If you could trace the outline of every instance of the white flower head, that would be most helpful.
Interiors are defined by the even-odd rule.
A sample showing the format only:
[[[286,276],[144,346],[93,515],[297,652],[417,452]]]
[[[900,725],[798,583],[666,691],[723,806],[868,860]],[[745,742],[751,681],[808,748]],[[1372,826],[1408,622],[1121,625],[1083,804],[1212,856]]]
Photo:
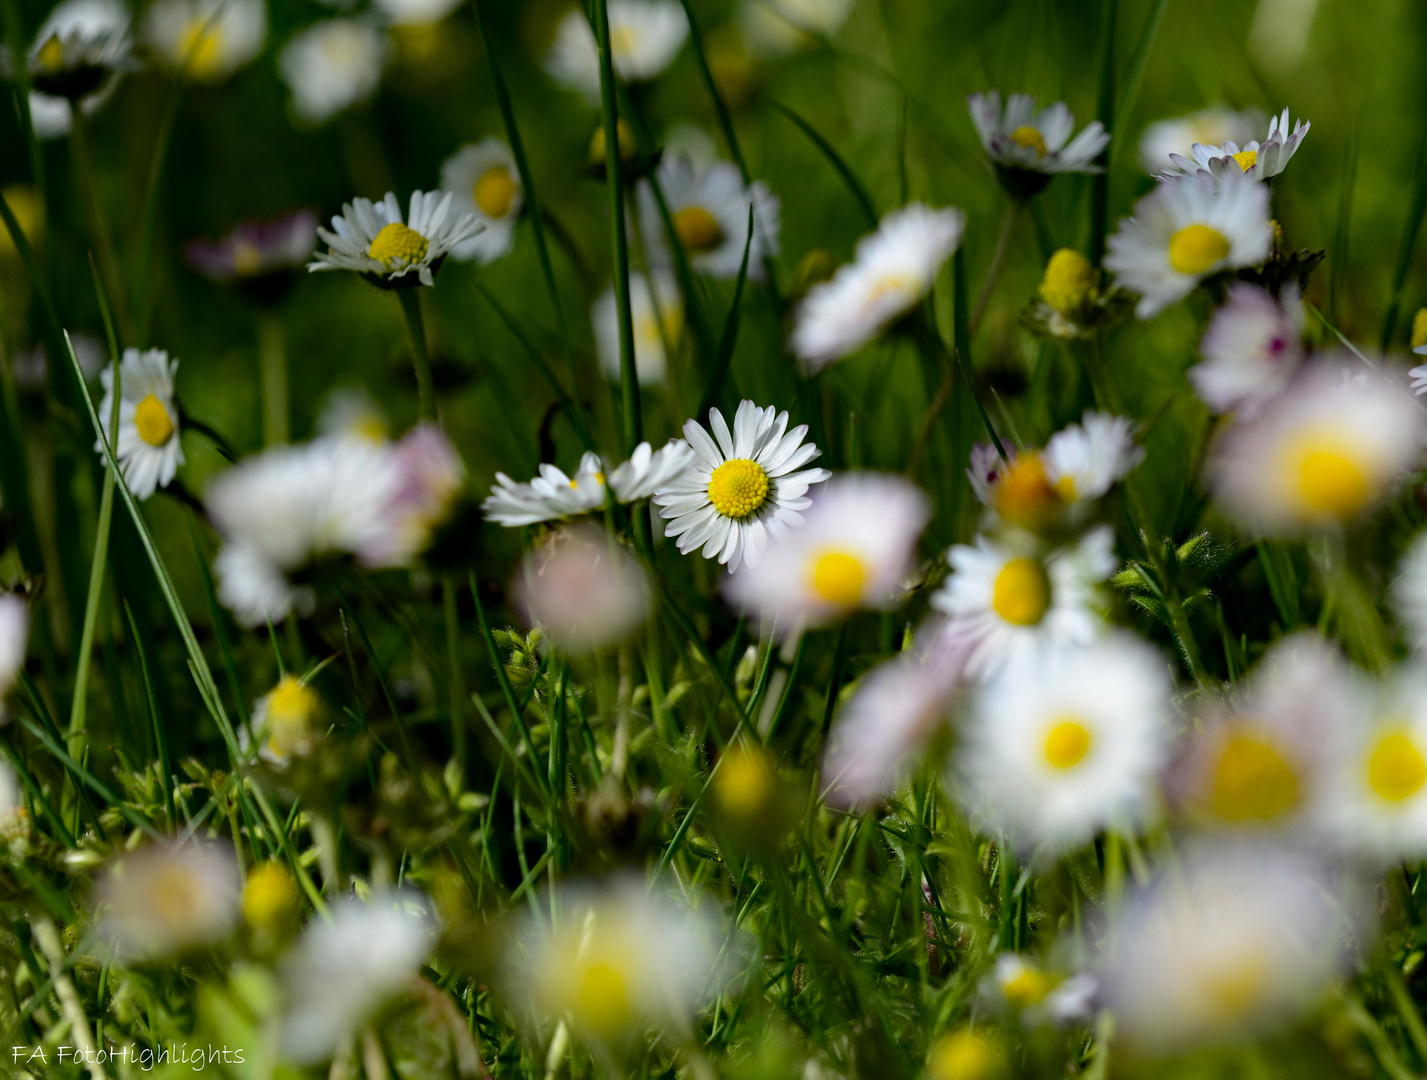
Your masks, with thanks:
[[[778,539],[788,527],[802,525],[801,511],[809,507],[808,488],[830,477],[828,469],[803,467],[822,452],[813,443],[805,442],[806,424],[787,430],[789,415],[770,406],[761,409],[749,400],[742,400],[737,410],[732,431],[717,408],[709,410],[710,435],[696,420],[686,421],[683,434],[697,456],[689,469],[653,498],[667,524],[665,535],[676,538],[680,552],[687,554],[700,547],[705,558],[716,558],[732,572],[743,562],[756,566],[770,541]]]
[[[854,261],[838,269],[832,279],[813,287],[797,310],[790,345],[810,373],[858,350],[915,307],[931,292],[937,275],[962,241],[965,218],[958,208],[935,210],[917,202],[885,216],[875,232],[859,240]]]
[[[1104,266],[1116,275],[1116,285],[1141,296],[1135,311],[1144,320],[1186,297],[1203,279],[1221,271],[1256,265],[1269,258],[1274,233],[1268,214],[1268,188],[1241,174],[1226,174],[1221,178],[1201,174],[1162,184],[1135,205],[1133,217],[1122,220],[1118,229],[1108,240]]]
[[[929,500],[917,487],[897,476],[849,472],[834,477],[815,492],[801,528],[790,530],[769,546],[758,566],[745,565],[727,579],[724,590],[736,606],[777,622],[783,636],[797,635],[804,627],[827,624],[861,608],[893,608],[904,596],[917,541],[930,516]]]
[[[452,193],[453,208],[457,213],[470,213],[484,226],[481,231],[453,248],[452,256],[459,261],[474,261],[486,265],[508,254],[514,245],[514,231],[524,203],[523,187],[514,157],[507,145],[499,139],[487,138],[478,143],[464,145],[442,164],[440,176],[440,189]]]
[[[312,1064],[326,1059],[383,1005],[412,983],[434,943],[434,926],[426,899],[412,890],[401,890],[393,896],[374,897],[368,905],[352,897],[333,903],[330,919],[313,919],[281,966],[287,1004],[283,1019],[283,1048],[288,1057],[301,1064]]]
[[[165,64],[194,82],[213,83],[222,81],[250,62],[262,51],[267,35],[267,13],[265,0],[156,0],[145,13],[143,35],[144,42],[156,52]]]
[[[374,0],[374,5],[393,26],[431,26],[439,22],[461,5],[461,0]]]
[[[1158,121],[1149,125],[1141,137],[1139,148],[1140,164],[1146,173],[1156,176],[1171,165],[1170,154],[1190,155],[1195,144],[1219,145],[1229,142],[1245,144],[1262,129],[1263,117],[1257,110],[1235,111],[1216,105],[1185,116]]]
[[[541,627],[561,651],[578,654],[593,653],[626,640],[647,618],[651,594],[643,569],[619,542],[593,526],[578,525],[553,532],[523,562],[514,583],[517,604],[531,624]]]
[[[982,146],[1008,190],[1023,197],[1042,189],[1053,175],[1070,172],[1097,173],[1103,170],[1093,162],[1109,142],[1110,136],[1098,120],[1093,121],[1072,139],[1074,117],[1064,102],[1057,102],[1039,111],[1032,95],[1010,94],[1003,109],[1000,92],[991,91],[968,96],[968,108]]]
[[[1134,441],[1131,420],[1111,414],[1091,411],[1085,414],[1080,424],[1071,424],[1051,437],[1041,454],[1047,481],[1062,501],[1072,507],[1099,499],[1145,458],[1145,450]]]
[[[1099,587],[1116,568],[1113,533],[1109,526],[1096,526],[1070,544],[1043,553],[1038,544],[1011,533],[1004,542],[979,535],[974,546],[956,544],[946,554],[952,573],[931,599],[931,606],[948,617],[940,635],[949,643],[956,643],[968,649],[968,667],[976,676],[990,675],[1016,656],[1053,647],[1090,644],[1100,633],[1106,604]]]
[[[1388,494],[1421,455],[1427,418],[1401,383],[1388,373],[1371,370],[1343,354],[1322,358],[1305,367],[1284,392],[1250,418],[1237,420],[1219,437],[1207,468],[1208,483],[1222,509],[1246,528],[1270,534],[1290,534],[1338,526],[1359,516]]]
[[[167,487],[185,460],[181,445],[178,408],[174,400],[174,379],[178,363],[160,349],[141,350],[130,348],[125,350],[120,368],[119,432],[116,455],[126,484],[137,499],[147,499],[160,487]],[[106,440],[111,440],[110,421],[112,411],[114,374],[112,366],[101,371],[100,377],[105,394],[98,409]],[[95,450],[102,453],[103,445],[96,441]]]
[[[413,273],[421,285],[434,285],[433,273],[456,246],[474,237],[483,227],[473,214],[454,211],[451,193],[414,191],[411,196],[407,218],[404,223],[400,204],[390,191],[378,204],[359,197],[344,205],[342,214],[332,218],[333,231],[318,227],[318,234],[329,246],[308,267],[310,271],[342,269],[356,271],[373,283],[386,288],[409,286],[417,283],[406,275]]]
[[[119,957],[127,962],[159,960],[222,939],[235,927],[240,913],[241,893],[236,854],[228,844],[190,841],[179,846],[152,844],[124,856],[107,870],[97,889],[96,906],[101,936],[113,942]]]
[[[1420,396],[1427,392],[1427,363],[1409,369],[1408,374],[1411,379],[1411,388],[1415,395]],[[1427,355],[1427,345],[1414,347],[1413,352],[1418,355]]]
[[[685,156],[666,154],[656,172],[675,233],[694,270],[716,278],[737,278],[749,236],[750,211],[752,207],[753,235],[748,251],[748,279],[763,281],[765,259],[779,254],[780,202],[761,180],[746,186],[737,165],[722,160],[698,165]],[[663,220],[649,182],[643,182],[638,187],[639,216],[651,258],[663,264],[669,259]]]
[[[119,0],[65,0],[53,9],[37,31],[26,58],[31,86],[41,94],[71,103],[107,96],[116,75],[133,67],[131,25],[128,7]],[[9,66],[8,58],[0,58],[0,73]]]
[[[1404,635],[1415,651],[1427,647],[1427,533],[1419,533],[1403,555],[1398,565],[1396,578],[1392,582],[1389,600],[1404,629]]]
[[[1050,970],[1023,954],[1002,952],[998,957],[992,972],[982,983],[983,994],[995,1004],[1018,1011],[1025,1022],[1033,1026],[1045,1022],[1064,1024],[1088,1021],[1094,1015],[1094,1000],[1098,991],[1098,981],[1093,975],[1083,972],[1067,976],[1060,972]]]
[[[682,48],[689,32],[687,17],[679,0],[609,0],[607,7],[613,68],[618,77],[627,82],[648,82],[665,70]],[[555,39],[546,57],[545,68],[556,81],[583,94],[591,103],[599,101],[600,69],[595,36],[582,10],[577,7],[566,14],[557,27]]]
[[[1235,140],[1226,140],[1220,145],[1207,145],[1197,141],[1191,148],[1192,159],[1173,152],[1169,155],[1171,163],[1159,176],[1164,180],[1173,180],[1182,176],[1206,173],[1218,179],[1227,172],[1236,172],[1255,180],[1263,180],[1280,174],[1296,151],[1312,125],[1300,118],[1289,132],[1289,109],[1284,109],[1281,116],[1271,117],[1268,133],[1264,141],[1250,140],[1241,147]]]
[[[654,270],[649,277],[641,274],[630,274],[629,282],[636,376],[639,386],[661,385],[666,378],[669,350],[677,346],[684,327],[684,303],[672,274],[664,270]],[[617,299],[612,285],[592,305],[591,318],[601,369],[610,382],[619,382],[621,378]]]
[[[384,528],[374,532],[371,542],[354,552],[364,565],[375,567],[406,567],[430,547],[436,531],[448,521],[465,488],[465,467],[454,447],[441,429],[432,423],[421,423],[390,447],[390,458],[398,479],[383,515]]]
[[[305,124],[321,124],[352,106],[370,98],[379,85],[388,49],[385,36],[370,22],[335,17],[315,23],[295,35],[282,49],[278,58],[279,72],[291,91],[293,111]]]
[[[1172,687],[1162,656],[1129,634],[1116,634],[1092,645],[1023,654],[980,690],[963,733],[954,768],[955,787],[986,833],[1001,833],[1022,850],[1052,857],[1087,842],[1105,828],[1133,830],[1152,816],[1157,807],[1157,778],[1168,757],[1172,734],[1170,703]]]
[[[275,687],[257,701],[252,712],[250,726],[258,744],[257,755],[268,763],[280,766],[286,765],[294,756],[304,756],[312,751],[320,740],[322,734],[316,723],[322,709],[318,694],[296,676],[287,673],[281,677]],[[247,729],[239,732],[242,748],[247,749]]]
[[[691,447],[684,440],[672,439],[656,452],[647,442],[640,443],[632,453],[630,459],[622,463],[610,473],[609,484],[619,502],[625,504],[649,498],[667,487],[683,475],[693,463],[695,456]]]
[[[1201,399],[1216,413],[1237,412],[1247,416],[1282,391],[1302,360],[1305,312],[1297,285],[1286,284],[1279,299],[1255,285],[1238,282],[1230,287],[1227,302],[1215,312],[1201,341],[1202,362],[1189,370],[1188,378]]]
[[[848,19],[854,0],[743,0],[739,13],[739,24],[753,51],[764,56],[778,56],[809,47],[820,37],[826,38],[836,33]]]
[[[586,451],[572,477],[551,463],[541,463],[538,476],[527,483],[517,483],[504,473],[498,472],[490,496],[482,503],[482,512],[487,519],[507,527],[517,527],[582,515],[604,507],[607,498],[603,463],[597,454]]]
[[[13,689],[25,664],[30,624],[29,608],[23,597],[14,593],[0,593],[0,719],[4,716],[3,698]]]

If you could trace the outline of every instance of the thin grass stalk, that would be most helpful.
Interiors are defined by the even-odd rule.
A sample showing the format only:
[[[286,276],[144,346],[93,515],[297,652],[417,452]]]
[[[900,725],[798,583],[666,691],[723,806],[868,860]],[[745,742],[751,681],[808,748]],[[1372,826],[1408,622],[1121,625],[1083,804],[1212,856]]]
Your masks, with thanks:
[[[1427,211],[1427,134],[1419,142],[1415,166],[1412,192],[1399,241],[1398,257],[1393,274],[1389,305],[1385,314],[1379,342],[1380,351],[1386,353],[1392,341],[1400,309],[1402,293],[1424,216]]]
[[[467,740],[464,719],[464,706],[466,694],[462,672],[460,648],[460,629],[457,605],[457,581],[454,573],[448,572],[442,575],[442,604],[447,654],[448,680],[450,703],[450,722],[453,751],[459,770],[464,778],[468,760]]]
[[[1022,204],[1019,199],[1009,198],[991,262],[969,319],[968,337],[973,338],[979,329],[991,296],[1003,270],[1011,245]]]
[[[157,226],[159,200],[169,147],[183,90],[182,77],[174,75],[156,137],[139,222],[139,243],[134,272],[134,287],[132,308],[134,315],[134,345],[141,348],[147,346],[151,312],[151,273]]]
[[[276,312],[265,311],[258,316],[256,323],[263,422],[264,444],[270,446],[286,443],[289,437],[289,404],[287,359],[282,321]]]
[[[176,824],[172,768],[166,733],[150,673],[147,652],[128,603],[124,601],[124,610],[130,634],[137,656],[158,754],[166,823],[169,830],[173,831]]]
[[[1100,66],[1097,105],[1097,117],[1112,137],[1111,144],[1117,135],[1112,129],[1115,123],[1115,72],[1114,61],[1116,26],[1118,15],[1118,0],[1104,0],[1099,55]],[[1090,262],[1098,267],[1103,257],[1108,210],[1110,153],[1108,144],[1095,161],[1103,170],[1091,178],[1090,211],[1090,234],[1088,239],[1087,252]]]

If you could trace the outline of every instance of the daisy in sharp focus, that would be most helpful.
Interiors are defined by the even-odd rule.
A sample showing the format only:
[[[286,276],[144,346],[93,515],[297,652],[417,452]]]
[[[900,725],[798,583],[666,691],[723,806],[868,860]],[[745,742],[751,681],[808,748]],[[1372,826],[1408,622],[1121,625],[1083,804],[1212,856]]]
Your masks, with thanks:
[[[487,519],[507,527],[516,527],[578,516],[604,508],[610,491],[619,503],[628,503],[647,498],[675,481],[690,468],[694,452],[681,440],[672,440],[655,452],[647,442],[639,444],[628,460],[606,474],[605,467],[598,455],[589,451],[584,453],[573,477],[549,463],[541,464],[539,475],[528,483],[516,483],[504,473],[498,473],[490,495],[482,505],[482,512]]]
[[[474,214],[453,212],[451,193],[413,191],[408,215],[404,223],[399,202],[390,191],[378,204],[359,197],[344,205],[342,214],[332,218],[333,231],[318,227],[318,234],[329,247],[307,266],[310,271],[341,269],[356,271],[372,284],[388,289],[434,284],[433,273],[456,246],[473,238],[483,228]]]
[[[679,343],[684,328],[684,303],[673,275],[664,270],[654,270],[650,275],[630,274],[629,282],[636,377],[639,386],[662,385],[667,375],[669,351]],[[618,383],[621,379],[618,310],[614,289],[612,285],[592,304],[591,317],[601,370],[609,381]]]
[[[338,18],[320,21],[299,32],[282,49],[278,58],[278,71],[291,91],[293,112],[305,123],[316,125],[371,97],[379,85],[388,49],[386,38],[374,25],[364,21]]]
[[[838,269],[831,279],[813,286],[797,310],[790,345],[809,374],[865,346],[898,319],[912,311],[931,292],[937,275],[962,241],[965,218],[957,208],[934,210],[918,202],[884,216],[876,232],[859,239],[854,261]]]
[[[120,369],[119,431],[116,456],[125,482],[134,496],[141,500],[149,498],[158,488],[168,486],[185,460],[180,441],[179,414],[174,398],[174,382],[178,361],[169,359],[165,351],[156,349],[142,350],[131,348],[125,350]],[[98,412],[106,439],[112,441],[110,430],[115,375],[111,366],[99,373],[105,393]],[[103,445],[96,441],[95,450],[102,453]]]
[[[732,572],[744,562],[756,567],[769,541],[778,539],[789,527],[802,524],[801,511],[809,507],[808,488],[831,477],[828,469],[803,467],[822,452],[813,443],[805,443],[806,424],[787,430],[789,415],[771,406],[761,409],[749,400],[743,400],[736,411],[732,432],[717,408],[709,410],[711,435],[695,420],[686,421],[683,434],[697,457],[690,468],[653,497],[667,523],[666,536],[676,537],[680,552],[686,554],[702,546],[704,558],[716,558]]]
[[[1141,168],[1151,176],[1156,176],[1169,167],[1171,154],[1191,155],[1194,144],[1219,145],[1231,141],[1244,145],[1262,130],[1264,116],[1256,110],[1234,111],[1221,106],[1212,106],[1184,116],[1158,121],[1149,125],[1141,136],[1139,154]]]
[[[607,7],[613,68],[619,79],[628,82],[643,82],[653,79],[668,67],[683,46],[689,32],[687,17],[678,0],[609,0]],[[545,61],[545,69],[558,83],[582,93],[592,103],[599,102],[600,70],[596,39],[584,12],[577,7],[562,18]]]
[[[514,244],[514,230],[523,206],[524,193],[516,162],[507,145],[499,139],[488,138],[478,143],[464,145],[442,164],[440,176],[440,189],[452,193],[454,210],[472,214],[484,228],[476,235],[452,248],[452,257],[460,261],[475,261],[484,266],[509,253]]]
[[[267,14],[265,0],[157,0],[146,10],[143,26],[143,40],[170,67],[192,81],[203,83],[220,82],[251,61],[262,51],[267,36]]]
[[[1074,117],[1064,102],[1058,102],[1038,112],[1035,98],[1025,94],[1011,94],[1003,107],[999,91],[969,95],[968,107],[983,148],[996,170],[998,178],[1013,198],[1026,198],[1042,190],[1054,175],[1071,172],[1092,173],[1103,171],[1093,161],[1107,145],[1110,137],[1099,120],[1090,122],[1073,140]]]
[[[1237,172],[1255,180],[1264,180],[1280,174],[1293,156],[1311,127],[1311,123],[1301,119],[1289,130],[1290,110],[1284,109],[1281,116],[1272,117],[1265,141],[1250,140],[1241,148],[1235,140],[1228,140],[1219,145],[1207,145],[1196,142],[1191,149],[1192,159],[1173,153],[1169,155],[1171,163],[1160,175],[1160,179],[1171,180],[1187,175],[1207,173],[1219,179],[1228,170]]]
[[[1200,343],[1202,361],[1186,373],[1198,396],[1216,413],[1237,412],[1247,416],[1281,393],[1302,360],[1305,312],[1297,285],[1286,284],[1279,299],[1257,286],[1238,282],[1229,288],[1227,302],[1215,312]]]
[[[753,207],[753,235],[748,254],[747,277],[755,281],[764,280],[764,260],[779,253],[780,201],[761,180],[746,186],[737,165],[721,161],[698,165],[683,155],[666,155],[658,167],[657,176],[674,232],[694,271],[729,280],[738,276],[749,233],[749,208]],[[651,260],[665,262],[668,248],[663,221],[650,184],[646,181],[638,186],[639,215]]]

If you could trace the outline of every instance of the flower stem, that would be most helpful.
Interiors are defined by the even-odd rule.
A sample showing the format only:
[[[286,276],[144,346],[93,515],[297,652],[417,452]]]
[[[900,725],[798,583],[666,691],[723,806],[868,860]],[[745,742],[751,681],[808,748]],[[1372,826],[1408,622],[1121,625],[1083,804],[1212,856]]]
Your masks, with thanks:
[[[257,327],[264,435],[264,443],[269,446],[287,442],[289,437],[289,407],[287,363],[283,331],[280,318],[274,312],[263,312],[258,318]]]
[[[418,390],[419,412],[422,420],[435,420],[435,404],[430,361],[418,289],[399,289],[397,294],[402,306],[413,348],[414,364]]]
[[[969,321],[969,332],[973,337],[979,328],[991,295],[1004,267],[1008,255],[1022,203],[1014,198],[1009,200],[991,262]]]

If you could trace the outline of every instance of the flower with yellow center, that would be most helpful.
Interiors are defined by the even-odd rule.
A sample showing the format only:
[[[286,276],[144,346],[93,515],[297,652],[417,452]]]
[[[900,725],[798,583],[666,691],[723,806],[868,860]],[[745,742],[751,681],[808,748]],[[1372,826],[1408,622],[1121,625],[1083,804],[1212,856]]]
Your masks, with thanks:
[[[179,361],[169,359],[165,351],[127,349],[119,369],[119,435],[115,452],[125,481],[136,498],[147,499],[160,487],[169,485],[184,461],[179,428],[179,413],[174,397],[173,381]],[[110,422],[114,398],[114,371],[112,366],[100,372],[105,394],[99,408],[100,419],[106,438],[110,437]],[[95,449],[102,453],[102,446],[96,442]]]
[[[686,15],[678,0],[609,0],[607,11],[609,22],[611,58],[616,75],[625,82],[642,82],[655,78],[671,63],[688,37],[689,27]],[[598,103],[600,67],[596,41],[584,11],[577,6],[558,23],[554,42],[545,59],[545,69],[557,82],[583,93],[590,102]]]
[[[990,1080],[1001,1073],[1003,1065],[999,1052],[987,1038],[967,1028],[953,1033],[939,1040],[931,1051],[926,1068],[927,1080]]]
[[[156,0],[145,13],[143,36],[168,65],[188,80],[210,83],[222,81],[255,58],[262,49],[267,36],[267,15],[264,0]]]
[[[633,320],[635,372],[640,386],[658,385],[666,379],[671,357],[677,357],[684,327],[684,302],[673,275],[661,268],[648,275],[631,274],[629,279],[630,307]],[[619,336],[619,312],[612,285],[592,304],[591,315],[601,370],[612,383],[621,381],[621,366]]]
[[[1312,125],[1300,119],[1289,131],[1289,112],[1286,108],[1282,114],[1271,119],[1268,134],[1263,143],[1251,139],[1241,148],[1237,142],[1230,140],[1218,145],[1208,145],[1197,141],[1190,149],[1191,159],[1171,152],[1159,178],[1167,180],[1199,175],[1220,179],[1226,175],[1242,175],[1256,181],[1270,178],[1282,172]]]
[[[991,607],[1005,621],[1017,626],[1035,626],[1043,618],[1049,605],[1049,583],[1044,569],[1034,558],[1018,557],[1007,561],[997,574],[993,584]]]
[[[1063,500],[1048,479],[1042,458],[1037,452],[1017,454],[1001,471],[993,490],[992,506],[1002,519],[1014,525],[1033,530],[1040,530],[1051,524],[1061,508]]]
[[[1202,277],[1216,267],[1228,256],[1230,249],[1229,241],[1222,233],[1210,226],[1200,223],[1194,223],[1181,228],[1170,237],[1168,255],[1171,267],[1180,274]]]
[[[389,270],[405,269],[425,258],[429,245],[425,237],[399,222],[392,222],[384,225],[373,239],[368,248],[369,257],[382,264]]]
[[[1077,717],[1057,718],[1048,728],[1045,739],[1044,751],[1047,762],[1053,767],[1062,770],[1075,768],[1083,761],[1092,748],[1093,737],[1090,731]]]
[[[1218,751],[1213,769],[1208,799],[1209,810],[1226,822],[1265,824],[1280,821],[1297,809],[1300,803],[1300,779],[1284,748],[1277,746],[1271,733],[1254,731],[1252,727],[1227,733]]]
[[[997,172],[998,178],[1013,198],[1024,200],[1042,190],[1053,175],[1072,172],[1098,172],[1101,168],[1094,161],[1108,143],[1110,136],[1099,121],[1093,121],[1072,139],[1074,117],[1062,101],[1039,110],[1033,97],[1023,94],[1011,94],[1003,107],[1000,92],[969,95],[968,107],[982,146]]]
[[[87,114],[96,111],[107,99],[120,73],[135,66],[133,61],[129,6],[120,0],[60,0],[39,27],[26,57],[32,91],[43,104],[36,112],[51,104],[65,106],[67,117],[78,106]]]
[[[250,926],[265,929],[275,927],[296,915],[300,902],[300,898],[295,880],[286,865],[277,861],[268,861],[251,870],[243,889],[242,902],[244,917]]]
[[[736,521],[743,521],[756,514],[766,503],[770,489],[769,476],[759,464],[749,459],[737,458],[726,460],[712,471],[707,488],[708,500],[718,514]]]
[[[263,759],[278,765],[286,764],[294,755],[304,755],[310,751],[318,735],[317,720],[321,710],[321,703],[316,693],[299,678],[285,674],[273,689],[258,702],[252,717],[252,726],[261,739],[259,753]]]
[[[451,193],[453,210],[472,214],[482,227],[477,234],[452,248],[452,257],[460,261],[474,261],[485,266],[508,254],[514,248],[517,226],[524,203],[524,193],[517,164],[508,146],[498,138],[490,137],[461,147],[442,164],[440,176],[440,189]]]
[[[372,21],[333,17],[314,23],[298,33],[284,45],[278,57],[278,70],[290,90],[293,111],[301,122],[311,125],[322,124],[373,95],[380,84],[383,68],[390,49],[387,36]]]
[[[723,232],[718,222],[709,211],[699,206],[687,206],[673,215],[673,228],[682,246],[691,253],[701,254],[717,247],[724,241]]]
[[[241,908],[236,853],[226,844],[191,841],[176,847],[152,845],[125,856],[109,869],[99,887],[97,909],[102,935],[114,942],[121,956],[128,959],[157,960],[222,939],[235,925]]]
[[[176,429],[163,402],[154,394],[149,394],[138,403],[135,409],[134,423],[139,436],[144,442],[154,447],[163,447],[173,435]]]
[[[434,272],[451,252],[480,233],[484,225],[474,212],[463,212],[453,204],[455,192],[412,192],[409,211],[405,218],[393,192],[376,205],[362,197],[344,205],[342,214],[332,218],[332,230],[318,227],[318,236],[329,246],[307,266],[312,271],[343,269],[359,272],[370,282],[386,289],[434,285]]]
[[[670,150],[658,164],[657,179],[664,202],[662,209],[649,182],[641,182],[637,189],[639,222],[652,260],[668,264],[673,241],[682,248],[695,272],[722,279],[735,279],[743,266],[745,246],[748,250],[746,275],[755,282],[765,279],[765,263],[780,252],[781,202],[762,181],[745,182],[739,166],[727,161],[697,161],[687,152]],[[750,209],[753,217],[751,239],[749,232]]]

